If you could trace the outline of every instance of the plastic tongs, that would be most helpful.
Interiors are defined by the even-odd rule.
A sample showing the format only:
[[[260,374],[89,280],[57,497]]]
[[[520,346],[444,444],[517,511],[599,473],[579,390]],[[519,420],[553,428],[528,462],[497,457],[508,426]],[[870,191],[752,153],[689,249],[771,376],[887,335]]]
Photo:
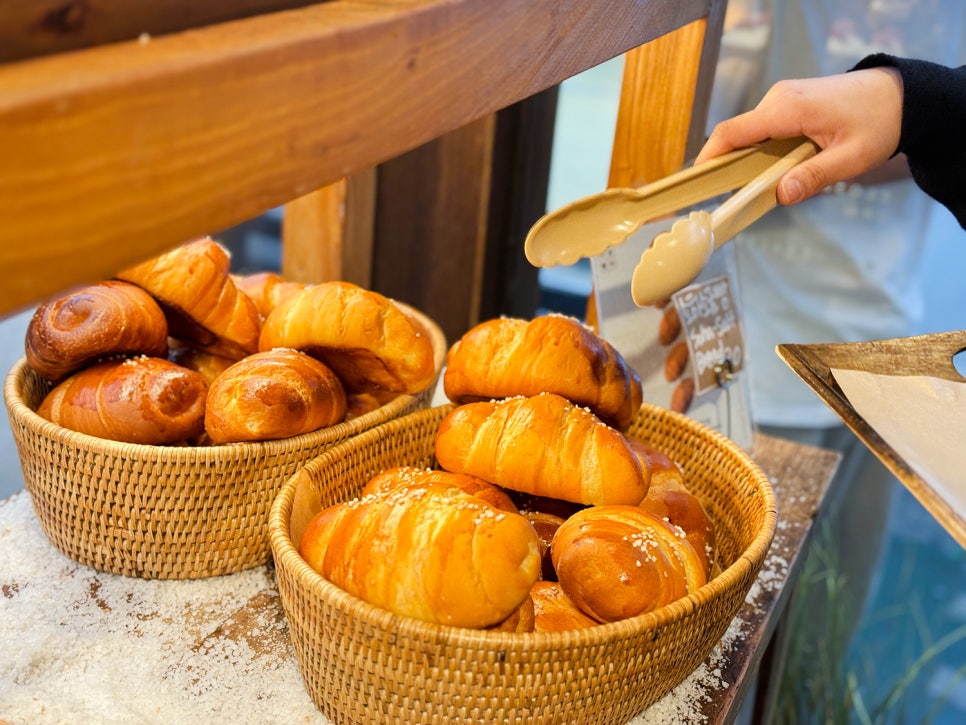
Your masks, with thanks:
[[[778,181],[786,171],[817,153],[818,146],[804,137],[771,141],[734,151],[640,188],[613,188],[575,201],[543,216],[530,230],[525,243],[526,258],[537,267],[573,264],[581,258],[599,255],[607,249],[622,243],[642,225],[735,189],[740,189],[713,212],[693,212],[690,217],[675,224],[671,231],[657,236],[651,246],[643,253],[632,283],[632,294],[637,305],[655,304],[692,281],[702,269],[713,251],[777,205],[776,190]]]

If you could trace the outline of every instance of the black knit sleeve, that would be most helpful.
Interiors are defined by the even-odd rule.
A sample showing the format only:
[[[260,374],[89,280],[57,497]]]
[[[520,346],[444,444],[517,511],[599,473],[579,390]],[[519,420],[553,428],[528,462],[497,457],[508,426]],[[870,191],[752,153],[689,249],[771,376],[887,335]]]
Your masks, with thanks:
[[[884,54],[876,54],[864,58],[852,70],[885,66],[897,68],[902,79],[904,92],[900,143],[897,151],[907,156],[913,178],[923,191],[950,209],[962,227],[966,228],[966,66],[952,68],[921,60],[900,58]]]

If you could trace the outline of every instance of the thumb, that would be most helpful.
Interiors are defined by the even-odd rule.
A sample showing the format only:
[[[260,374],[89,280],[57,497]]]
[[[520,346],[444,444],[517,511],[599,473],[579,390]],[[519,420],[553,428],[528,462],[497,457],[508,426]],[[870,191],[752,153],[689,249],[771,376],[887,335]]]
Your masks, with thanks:
[[[779,202],[784,205],[792,205],[813,197],[830,184],[830,174],[823,164],[816,158],[802,163],[790,170],[781,178],[777,190],[777,197]]]

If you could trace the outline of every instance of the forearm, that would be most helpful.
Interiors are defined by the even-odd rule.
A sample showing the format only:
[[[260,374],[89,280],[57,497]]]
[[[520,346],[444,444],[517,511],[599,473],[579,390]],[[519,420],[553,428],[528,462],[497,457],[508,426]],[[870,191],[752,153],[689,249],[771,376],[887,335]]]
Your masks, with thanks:
[[[896,68],[902,78],[903,92],[901,133],[897,151],[906,154],[913,178],[924,191],[951,210],[961,225],[966,229],[966,67],[951,68],[920,60],[899,58],[883,54],[876,54],[863,59],[853,70],[883,66]]]

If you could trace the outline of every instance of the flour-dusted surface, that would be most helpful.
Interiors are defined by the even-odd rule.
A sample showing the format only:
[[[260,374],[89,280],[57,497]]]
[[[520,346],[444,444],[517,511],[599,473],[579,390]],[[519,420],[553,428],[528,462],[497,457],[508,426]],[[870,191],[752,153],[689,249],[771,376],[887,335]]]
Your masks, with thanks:
[[[332,724],[315,707],[305,690],[289,639],[272,567],[264,566],[240,573],[194,581],[142,580],[106,574],[76,563],[59,553],[44,536],[25,490],[0,503],[0,723],[43,725],[87,723],[148,725],[178,722],[229,722],[235,725],[278,723]],[[774,541],[742,608],[706,661],[661,701],[630,721],[629,725],[711,725],[734,716],[767,641],[766,633],[787,593],[787,585],[837,460],[836,454],[768,438],[754,452],[774,487],[780,515]]]
[[[142,580],[101,573],[67,559],[50,544],[39,527],[26,491],[0,502],[0,684],[0,719],[14,724],[215,722],[246,723],[328,723],[306,693],[291,649],[271,570],[267,566],[217,578],[189,581]]]

